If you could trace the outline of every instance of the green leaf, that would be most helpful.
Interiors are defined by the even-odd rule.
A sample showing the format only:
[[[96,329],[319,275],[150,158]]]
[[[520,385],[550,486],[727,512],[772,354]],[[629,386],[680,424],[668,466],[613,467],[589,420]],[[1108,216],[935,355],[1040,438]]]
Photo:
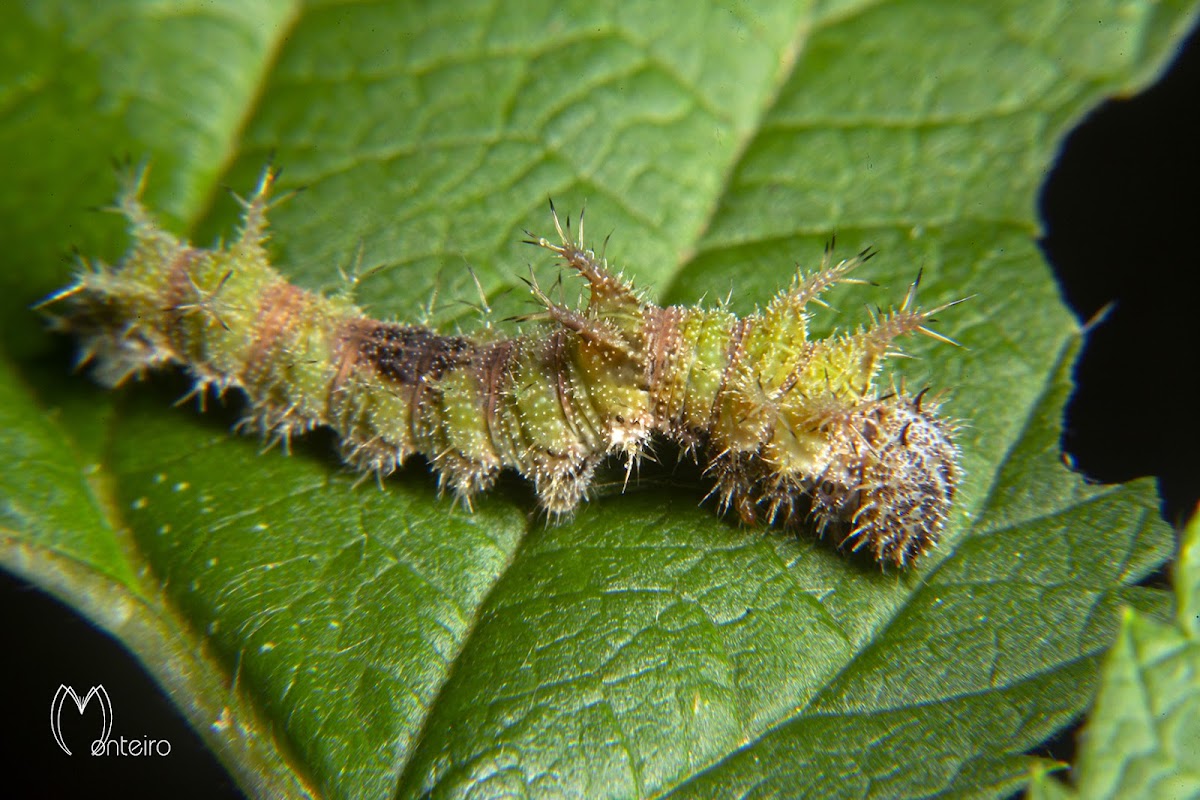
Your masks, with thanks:
[[[250,795],[413,796],[1003,796],[1028,780],[1029,750],[1085,708],[1122,605],[1165,614],[1169,596],[1132,585],[1167,559],[1172,544],[1149,485],[1088,487],[1059,464],[1058,431],[1079,333],[1036,249],[1035,193],[1066,129],[1103,96],[1144,85],[1169,55],[1196,12],[1193,2],[992,3],[764,3],[716,8],[664,3],[254,4],[50,2],[0,8],[0,148],[4,159],[0,450],[0,564],[53,592],[113,633],[141,658]],[[510,482],[467,513],[443,498],[419,461],[377,490],[340,469],[329,435],[311,435],[287,458],[229,432],[238,401],[201,415],[171,405],[188,387],[170,376],[108,394],[72,374],[66,343],[45,333],[29,305],[69,280],[68,248],[114,260],[127,243],[116,219],[88,212],[116,190],[107,162],[127,154],[153,163],[148,202],[200,244],[229,232],[238,210],[220,186],[246,191],[272,152],[288,186],[308,188],[274,214],[277,263],[306,288],[331,288],[362,249],[362,298],[377,315],[413,318],[429,305],[442,326],[477,327],[470,264],[502,316],[529,308],[515,287],[529,262],[551,283],[553,266],[518,240],[548,227],[547,195],[565,209],[588,203],[589,229],[613,235],[607,256],[664,302],[725,297],[741,312],[765,301],[836,232],[839,251],[878,246],[868,277],[883,287],[840,287],[814,325],[826,331],[866,321],[862,305],[895,303],[921,266],[923,303],[976,297],[944,314],[939,327],[966,347],[915,340],[902,370],[909,383],[951,388],[946,410],[967,422],[961,438],[967,475],[945,543],[913,572],[885,575],[806,537],[743,529],[696,505],[706,488],[663,467],[620,494],[621,474],[568,525],[545,526],[524,487]]]
[[[1200,739],[1200,602],[1200,516],[1195,516],[1185,532],[1174,572],[1177,609],[1175,625],[1167,625],[1128,609],[1123,613],[1116,641],[1104,659],[1099,690],[1083,735],[1075,777],[1076,791],[1070,791],[1043,770],[1036,772],[1030,794],[1032,798],[1073,797],[1102,798],[1195,797],[1200,794],[1200,754],[1195,745]]]

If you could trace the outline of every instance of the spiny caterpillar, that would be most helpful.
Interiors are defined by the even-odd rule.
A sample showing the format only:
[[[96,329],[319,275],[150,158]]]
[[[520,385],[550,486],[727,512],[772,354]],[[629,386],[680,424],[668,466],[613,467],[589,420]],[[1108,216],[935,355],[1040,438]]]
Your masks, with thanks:
[[[825,339],[808,340],[806,306],[849,274],[872,255],[870,250],[833,264],[828,247],[820,271],[797,277],[760,312],[741,318],[722,308],[660,307],[642,298],[583,243],[581,214],[577,235],[554,214],[557,242],[529,235],[587,281],[591,295],[584,309],[567,308],[530,283],[542,322],[518,337],[442,335],[428,328],[370,319],[346,296],[324,296],[290,285],[268,262],[266,217],[274,172],[268,169],[247,201],[238,240],[209,249],[196,248],[164,231],[140,202],[144,171],[127,182],[115,206],[129,221],[134,245],[119,267],[85,262],[75,283],[47,299],[64,310],[55,322],[81,337],[81,363],[95,361],[97,380],[112,387],[154,368],[181,363],[195,378],[194,395],[240,388],[250,400],[246,425],[282,442],[322,425],[339,434],[343,458],[354,468],[386,476],[414,452],[426,456],[440,481],[466,502],[493,485],[502,469],[513,469],[533,482],[541,506],[552,518],[570,514],[587,493],[599,462],[615,452],[632,471],[655,435],[678,444],[684,453],[704,459],[723,513],[731,507],[746,523],[810,524],[851,550],[867,549],[881,565],[906,566],[937,544],[960,477],[955,423],[938,416],[938,401],[900,389],[881,394],[874,381],[896,338],[916,331],[947,341],[925,325],[939,309],[918,310],[915,281],[900,307],[874,317],[871,327]]]

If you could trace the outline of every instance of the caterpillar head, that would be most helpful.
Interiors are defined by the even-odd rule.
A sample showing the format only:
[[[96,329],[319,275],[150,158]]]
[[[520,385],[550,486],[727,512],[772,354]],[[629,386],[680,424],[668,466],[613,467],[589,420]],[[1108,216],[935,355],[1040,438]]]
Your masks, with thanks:
[[[865,549],[880,563],[905,568],[937,544],[950,510],[960,475],[957,446],[952,441],[957,425],[937,414],[937,403],[924,398],[924,392],[911,398],[901,392],[878,399],[844,405],[832,401],[805,432],[807,437],[825,441],[818,456],[805,469],[794,474],[781,473],[758,452],[727,453],[714,460],[711,470],[715,473],[723,509],[733,508],[744,522],[752,524],[763,520],[784,525],[808,524],[852,551]]]
[[[819,531],[831,530],[852,552],[866,547],[878,562],[905,567],[936,545],[948,516],[960,476],[958,447],[952,442],[956,424],[937,415],[937,402],[924,401],[923,392],[911,398],[899,393],[862,405],[830,421],[828,430],[830,445],[826,467],[808,485],[812,516]]]

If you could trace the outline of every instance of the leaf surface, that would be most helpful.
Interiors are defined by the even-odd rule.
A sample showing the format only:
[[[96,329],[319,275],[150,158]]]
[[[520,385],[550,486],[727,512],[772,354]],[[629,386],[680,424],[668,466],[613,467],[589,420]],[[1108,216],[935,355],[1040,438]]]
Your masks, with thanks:
[[[1200,755],[1194,745],[1200,737],[1200,592],[1200,518],[1195,517],[1182,536],[1180,555],[1174,570],[1176,609],[1175,625],[1168,625],[1127,608],[1122,616],[1116,641],[1104,658],[1098,693],[1083,733],[1073,792],[1048,775],[1045,769],[1036,770],[1030,798],[1074,797],[1099,798],[1189,797],[1200,794]]]

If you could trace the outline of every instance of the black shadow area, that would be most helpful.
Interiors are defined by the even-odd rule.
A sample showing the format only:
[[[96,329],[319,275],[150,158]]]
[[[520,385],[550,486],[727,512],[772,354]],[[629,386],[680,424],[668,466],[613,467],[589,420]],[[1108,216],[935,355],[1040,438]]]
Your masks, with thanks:
[[[46,593],[0,569],[0,604],[4,649],[0,669],[6,711],[0,741],[0,797],[49,799],[90,797],[171,798],[239,800],[245,796],[136,659],[121,644]],[[92,686],[103,686],[111,703],[113,740],[103,755],[93,756],[88,750],[102,726],[99,698],[88,699],[81,714],[69,697],[59,714],[61,735],[70,755],[60,747],[51,728],[51,708],[60,685],[69,686],[83,702]]]
[[[1146,475],[1157,477],[1165,519],[1178,526],[1200,500],[1200,401],[1194,388],[1200,383],[1200,177],[1200,28],[1193,31],[1167,73],[1153,86],[1135,97],[1107,101],[1070,134],[1040,196],[1045,235],[1040,244],[1056,273],[1066,300],[1082,322],[1094,320],[1075,370],[1077,388],[1067,407],[1062,445],[1078,470],[1097,482],[1119,482]]]

